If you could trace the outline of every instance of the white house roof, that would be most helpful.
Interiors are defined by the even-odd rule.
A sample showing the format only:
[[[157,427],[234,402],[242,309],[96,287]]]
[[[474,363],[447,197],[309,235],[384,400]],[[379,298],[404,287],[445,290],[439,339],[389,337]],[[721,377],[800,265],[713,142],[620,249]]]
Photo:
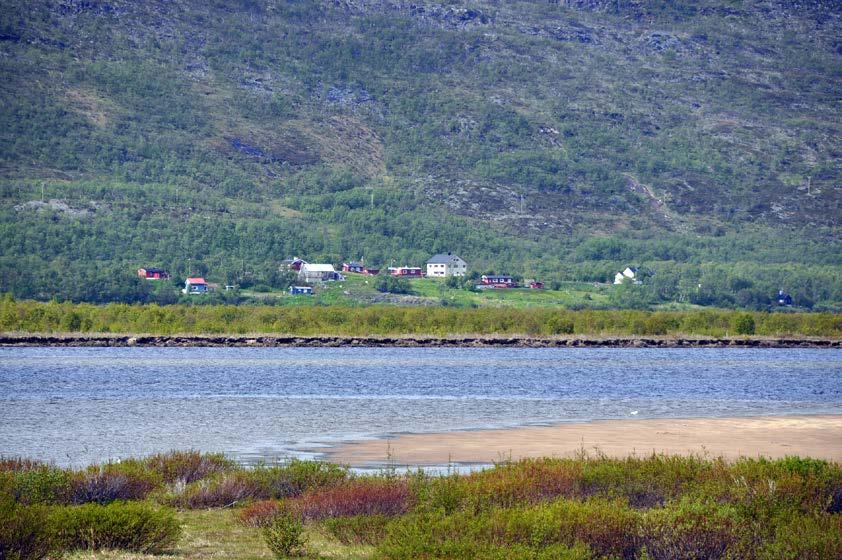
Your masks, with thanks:
[[[430,258],[427,262],[427,264],[445,264],[450,263],[456,261],[462,261],[462,259],[456,255],[449,253],[445,254],[437,254]]]
[[[335,272],[333,265],[329,264],[314,264],[309,263],[302,265],[302,269],[311,272]]]

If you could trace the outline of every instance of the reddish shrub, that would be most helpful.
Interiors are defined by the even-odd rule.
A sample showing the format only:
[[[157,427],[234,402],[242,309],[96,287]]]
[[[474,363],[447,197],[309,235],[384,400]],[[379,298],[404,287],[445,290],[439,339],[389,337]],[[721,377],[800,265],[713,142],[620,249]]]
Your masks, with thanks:
[[[270,526],[276,517],[284,511],[279,502],[274,500],[266,500],[253,503],[239,511],[237,515],[239,522],[244,526],[256,528],[261,528]]]
[[[352,480],[338,486],[310,491],[289,502],[290,508],[304,519],[315,520],[337,517],[364,515],[376,515],[393,516],[405,513],[411,508],[415,500],[406,481],[373,478]]]
[[[19,457],[5,458],[0,457],[0,472],[19,472],[30,471],[43,468],[47,468],[50,466],[41,461]]]

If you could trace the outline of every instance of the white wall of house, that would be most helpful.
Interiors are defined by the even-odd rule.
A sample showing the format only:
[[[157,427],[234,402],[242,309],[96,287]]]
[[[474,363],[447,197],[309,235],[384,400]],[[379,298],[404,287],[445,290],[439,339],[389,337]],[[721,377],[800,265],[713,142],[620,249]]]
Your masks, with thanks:
[[[449,255],[447,262],[428,262],[426,265],[426,273],[428,277],[464,276],[467,272],[467,263],[459,257],[455,255]]]

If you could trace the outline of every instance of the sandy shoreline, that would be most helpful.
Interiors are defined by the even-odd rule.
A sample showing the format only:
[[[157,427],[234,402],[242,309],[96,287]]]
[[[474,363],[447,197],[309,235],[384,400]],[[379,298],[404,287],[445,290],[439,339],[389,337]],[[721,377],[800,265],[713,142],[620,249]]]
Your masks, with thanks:
[[[569,347],[670,348],[842,348],[842,339],[815,337],[729,337],[721,338],[698,336],[566,336],[545,337],[482,335],[461,335],[441,336],[419,335],[383,336],[344,336],[322,335],[318,336],[276,335],[210,335],[190,334],[168,335],[118,334],[88,334],[0,333],[0,347],[29,346],[68,347],[455,347],[561,348]]]
[[[362,467],[384,464],[388,461],[401,465],[422,466],[456,463],[487,463],[527,457],[572,457],[584,450],[591,453],[599,452],[609,456],[647,455],[653,452],[671,454],[704,454],[729,458],[764,456],[774,458],[795,455],[842,461],[842,415],[772,417],[616,420],[529,427],[425,434],[406,434],[384,439],[343,444],[325,453],[326,460]]]

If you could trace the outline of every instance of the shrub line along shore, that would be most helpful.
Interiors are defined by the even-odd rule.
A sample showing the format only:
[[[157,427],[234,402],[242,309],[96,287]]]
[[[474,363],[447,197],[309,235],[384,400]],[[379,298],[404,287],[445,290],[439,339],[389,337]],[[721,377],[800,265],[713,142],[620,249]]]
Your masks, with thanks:
[[[616,336],[610,337],[594,336],[551,337],[470,335],[458,336],[371,336],[227,335],[189,335],[85,334],[26,334],[4,333],[0,335],[0,346],[105,347],[498,347],[531,348],[593,347],[639,348],[842,348],[842,339],[818,337],[745,337]]]

